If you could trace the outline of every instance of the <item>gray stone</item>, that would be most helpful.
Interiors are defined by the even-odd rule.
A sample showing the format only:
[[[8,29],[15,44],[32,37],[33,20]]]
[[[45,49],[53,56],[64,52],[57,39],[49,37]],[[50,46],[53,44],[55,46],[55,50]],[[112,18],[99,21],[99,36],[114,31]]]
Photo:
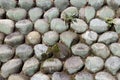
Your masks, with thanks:
[[[104,21],[100,19],[96,18],[94,20],[93,18],[90,22],[90,29],[98,33],[102,33],[108,30],[108,24]]]
[[[67,74],[63,72],[55,72],[54,74],[53,72],[52,79],[53,80],[71,80],[70,76]]]
[[[78,17],[79,13],[78,9],[75,7],[69,7],[67,8],[61,12],[61,16],[60,14],[61,19],[62,19],[66,20],[68,16],[69,17],[70,17],[74,16]],[[75,17],[73,17],[73,18],[74,18]]]
[[[59,59],[55,58],[49,58],[47,59],[43,62],[41,66],[41,70],[45,73],[53,73],[61,70],[62,68],[62,63]]]
[[[36,5],[44,10],[47,10],[51,8],[53,4],[53,0],[36,0]]]
[[[65,61],[64,66],[65,70],[70,74],[72,74],[78,72],[84,65],[84,64],[81,58],[77,56],[73,56],[69,58]]]
[[[0,0],[0,4],[1,8],[6,9],[4,10],[8,10],[16,7],[17,1],[15,0]]]
[[[89,57],[87,57],[85,61],[85,65],[87,69],[88,70],[93,73],[95,73],[103,69],[104,65],[104,62],[102,58],[95,56],[91,57],[90,55]]]
[[[109,72],[110,71],[113,75],[117,75],[116,74],[120,68],[120,64],[119,61],[120,63],[120,58],[115,56],[112,56],[108,58],[105,63],[105,66]]]
[[[14,55],[14,50],[11,46],[7,45],[0,45],[0,60],[1,62],[5,62],[11,59]]]
[[[22,69],[23,73],[29,76],[31,76],[36,73],[39,67],[39,61],[35,58],[33,57],[31,58],[26,61],[25,62]]]
[[[80,72],[76,74],[75,79],[76,80],[94,80],[93,75],[91,73],[84,71],[82,72]]]
[[[25,9],[28,10],[34,5],[34,1],[32,0],[19,0],[18,3],[20,7]]]
[[[117,18],[120,17],[120,9],[119,7],[116,11],[116,15],[115,15]]]
[[[101,43],[94,43],[91,47],[92,51],[95,55],[100,57],[104,59],[108,58],[110,54],[110,52],[108,48],[105,44]]]
[[[18,73],[22,66],[22,60],[20,59],[12,59],[2,65],[1,70],[1,75],[5,78],[6,78],[10,75],[16,73]]]
[[[77,7],[79,9],[85,6],[87,2],[87,0],[70,0],[71,5]]]
[[[24,37],[21,33],[17,32],[13,32],[15,33],[12,33],[6,36],[4,40],[5,43],[11,45],[11,46],[15,46],[20,44],[23,43],[24,39]]]
[[[120,80],[120,74],[119,72],[116,76],[118,80]]]
[[[19,8],[12,8],[14,9],[9,9],[6,14],[9,19],[17,21],[21,20],[26,18],[27,12],[25,9]]]
[[[120,18],[117,18],[113,19],[113,21],[115,30],[119,35],[120,33]]]
[[[103,0],[88,0],[88,4],[93,7],[97,10],[101,8],[105,1]]]
[[[28,34],[31,30],[32,32],[33,27],[33,23],[29,20],[25,19],[26,20],[21,20],[17,22],[16,22],[15,26],[17,27],[15,28],[19,30],[17,31],[19,31],[23,34]]]
[[[1,19],[0,22],[0,32],[4,33],[5,34],[9,34],[13,32],[14,28],[14,22],[12,20],[8,19]]]
[[[59,15],[59,10],[55,7],[53,7],[51,8],[45,12],[43,16],[45,20],[47,20],[48,23],[50,23],[52,19],[57,18]]]
[[[41,42],[41,35],[38,33],[40,32],[34,31],[30,32],[26,37],[26,43],[29,44],[33,45],[37,44]]]
[[[44,34],[42,38],[44,44],[45,43],[47,45],[51,46],[55,44],[59,39],[59,34],[57,32],[53,31],[49,31],[45,33]]]
[[[113,55],[120,57],[120,43],[112,43],[109,47]]]
[[[43,60],[47,58],[49,54],[47,53],[48,49],[48,47],[44,44],[38,44],[34,46],[34,51],[35,55],[39,60]]]
[[[109,44],[117,41],[118,39],[118,34],[117,33],[112,31],[107,31],[109,32],[106,32],[100,35],[98,41],[99,42],[103,42],[101,43]]]
[[[43,19],[38,19],[34,24],[34,26],[35,30],[41,33],[42,34],[43,34],[47,32],[48,32],[49,28],[49,26],[48,22]]]
[[[71,48],[73,54],[76,55],[77,55],[83,58],[87,57],[89,54],[90,49],[86,44],[82,43],[78,43],[78,44],[73,45]]]
[[[110,6],[112,8],[117,10],[119,8],[120,4],[120,0],[106,0],[108,6]]]
[[[22,44],[16,47],[16,55],[24,61],[28,59],[28,58],[32,56],[33,52],[33,50],[31,46],[26,44]]]
[[[50,80],[49,76],[40,72],[39,72],[35,74],[31,77],[31,79],[29,80]]]
[[[70,47],[75,44],[79,41],[78,35],[75,33],[71,31],[66,31],[60,34],[60,40],[68,47]]]
[[[43,10],[42,9],[38,7],[33,7],[35,8],[32,8],[28,11],[28,15],[30,19],[30,20],[35,22],[37,19],[41,18],[41,17],[43,14]]]
[[[98,72],[95,76],[95,80],[116,80],[110,73],[102,71],[103,72]]]
[[[85,6],[87,7],[80,8],[79,13],[79,18],[80,18],[84,19],[88,24],[92,18],[93,19],[95,17],[95,13],[96,13],[94,8],[90,6]]]
[[[54,0],[54,5],[61,11],[62,11],[68,7],[69,5],[69,0]]]
[[[8,79],[9,80],[29,80],[29,78],[27,76],[19,74],[13,74],[9,76]]]
[[[3,33],[0,33],[0,44],[2,44],[4,40],[5,36]]]
[[[96,42],[97,38],[98,38],[98,34],[96,32],[92,31],[87,31],[81,35],[81,42],[83,42],[89,45],[94,44],[92,43]]]
[[[73,21],[70,25],[71,30],[72,29],[77,33],[81,33],[85,32],[88,28],[88,26],[85,21],[84,21],[81,19],[76,19],[76,21]]]
[[[96,16],[97,14],[97,18],[98,17],[105,20],[110,18],[114,18],[115,17],[115,13],[114,10],[113,10],[107,6],[102,7],[99,11],[98,9]]]
[[[61,33],[67,30],[69,27],[65,22],[64,20],[63,22],[63,20],[59,18],[56,18],[52,20],[50,24],[51,26],[50,25],[51,29],[52,30],[53,30],[57,32],[57,33]]]
[[[0,8],[0,19],[4,18],[5,14],[5,10],[2,8]]]

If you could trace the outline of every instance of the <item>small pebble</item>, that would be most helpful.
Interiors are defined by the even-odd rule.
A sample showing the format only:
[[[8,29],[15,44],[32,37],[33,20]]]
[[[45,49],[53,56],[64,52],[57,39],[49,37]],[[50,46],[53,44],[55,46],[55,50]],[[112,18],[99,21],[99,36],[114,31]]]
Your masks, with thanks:
[[[26,37],[26,43],[29,44],[33,45],[37,44],[41,42],[41,35],[38,33],[40,32],[34,31],[30,32]]]
[[[33,53],[33,50],[31,46],[26,44],[22,44],[16,47],[16,55],[24,61],[31,57]]]
[[[55,58],[49,58],[47,59],[43,62],[41,66],[41,70],[45,73],[53,73],[61,70],[62,68],[62,63],[59,59]]]
[[[6,36],[4,40],[5,43],[12,46],[16,46],[23,43],[24,39],[24,37],[21,33],[17,32],[13,32],[15,33],[12,33]]]
[[[91,47],[92,51],[95,55],[100,57],[104,59],[108,58],[110,54],[110,51],[106,45],[102,43],[94,43]]]
[[[102,58],[96,56],[92,57],[91,56],[87,57],[85,61],[85,65],[87,69],[88,70],[93,73],[95,73],[103,69],[104,65],[104,62]]]
[[[43,10],[42,9],[38,7],[33,7],[35,8],[31,8],[28,12],[29,19],[34,22],[38,19],[42,17],[43,13]]]
[[[44,33],[43,37],[42,35],[43,43],[44,43],[49,46],[51,46],[55,44],[55,42],[56,44],[59,39],[59,34],[57,32],[53,31],[49,31],[45,33]]]
[[[41,33],[42,34],[43,34],[49,31],[49,24],[46,20],[45,22],[45,19],[38,19],[34,24],[34,26],[35,30]]]
[[[78,43],[78,44],[73,45],[71,48],[73,54],[76,55],[77,55],[83,58],[87,57],[89,54],[90,49],[86,44],[82,43]]]
[[[21,32],[19,33],[26,34],[27,34],[32,31],[33,27],[33,23],[29,20],[25,19],[26,20],[21,20],[17,22],[16,21],[15,27],[16,25],[16,29],[19,29],[17,30]]]
[[[113,19],[113,21],[115,30],[119,35],[120,33],[120,18],[117,18]]]
[[[27,76],[19,74],[13,74],[9,76],[8,80],[29,80],[29,78]]]
[[[65,61],[64,66],[65,70],[70,74],[76,73],[77,72],[81,69],[83,69],[81,68],[85,65],[84,64],[81,58],[77,56],[73,56],[69,58]]]
[[[9,9],[6,14],[9,19],[17,21],[21,20],[26,18],[27,12],[25,9],[19,8],[12,8],[14,9]]]
[[[120,80],[120,74],[119,72],[116,76],[118,80]]]
[[[20,70],[22,66],[22,60],[20,59],[12,59],[2,65],[1,70],[1,75],[5,78],[9,77],[9,75],[16,73],[18,73]]]
[[[32,57],[33,58],[30,58],[26,61],[25,62],[22,68],[23,73],[29,76],[31,76],[36,73],[39,68],[39,62],[36,58]]]
[[[113,75],[117,75],[116,74],[120,68],[120,64],[119,61],[120,63],[120,58],[115,56],[111,56],[113,57],[109,57],[105,62],[105,66],[109,72],[110,71]]]

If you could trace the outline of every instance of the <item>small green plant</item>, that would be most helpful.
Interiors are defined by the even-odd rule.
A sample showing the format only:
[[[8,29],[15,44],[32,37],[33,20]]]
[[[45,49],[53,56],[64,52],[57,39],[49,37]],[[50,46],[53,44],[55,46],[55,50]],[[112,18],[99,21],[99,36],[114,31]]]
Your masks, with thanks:
[[[108,25],[108,27],[112,27],[114,24],[113,19],[112,18],[108,18],[107,20],[106,18],[106,22]]]

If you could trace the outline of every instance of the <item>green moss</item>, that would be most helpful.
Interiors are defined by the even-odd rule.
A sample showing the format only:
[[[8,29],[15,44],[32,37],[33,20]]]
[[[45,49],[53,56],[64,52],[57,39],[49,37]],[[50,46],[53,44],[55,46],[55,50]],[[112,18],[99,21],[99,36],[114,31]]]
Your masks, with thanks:
[[[108,25],[108,27],[112,27],[114,24],[113,19],[112,18],[108,18],[107,17],[106,22]]]
[[[59,48],[58,44],[55,44],[52,48],[52,52],[54,53],[58,53],[60,51]]]

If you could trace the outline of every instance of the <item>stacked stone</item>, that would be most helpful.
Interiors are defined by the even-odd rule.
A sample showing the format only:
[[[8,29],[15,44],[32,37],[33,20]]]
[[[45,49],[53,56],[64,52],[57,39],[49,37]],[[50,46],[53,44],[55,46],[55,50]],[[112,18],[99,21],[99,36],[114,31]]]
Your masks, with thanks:
[[[0,0],[0,80],[120,80],[120,22],[120,0]]]

